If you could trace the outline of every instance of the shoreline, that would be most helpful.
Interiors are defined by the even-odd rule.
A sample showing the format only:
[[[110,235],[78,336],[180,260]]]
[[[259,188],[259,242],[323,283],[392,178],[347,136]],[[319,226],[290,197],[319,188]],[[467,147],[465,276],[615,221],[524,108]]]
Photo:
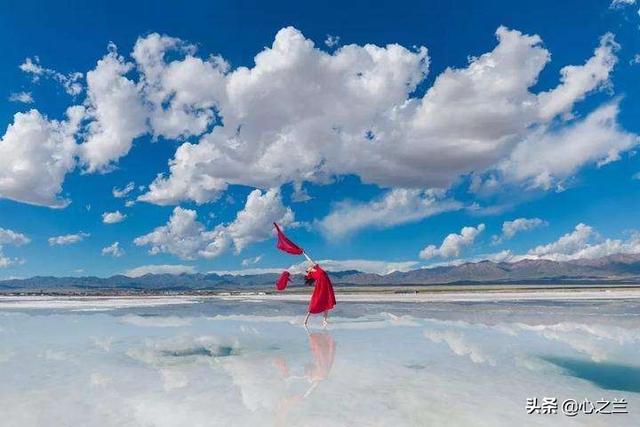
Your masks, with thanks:
[[[384,292],[379,290],[361,289],[355,292],[346,292],[340,289],[335,290],[338,302],[395,302],[418,303],[443,302],[489,302],[512,301],[570,301],[593,300],[640,300],[640,287],[602,287],[566,288],[561,287],[538,289],[506,288],[486,287],[482,289],[434,289],[409,292]],[[263,301],[308,302],[309,292],[284,292],[280,293],[259,291],[243,291],[233,292],[223,291],[209,294],[189,293],[113,295],[67,295],[45,294],[21,295],[0,295],[0,310],[21,306],[31,306],[35,308],[53,303],[57,307],[61,308],[90,303],[104,303],[108,305],[114,304],[126,306],[157,306],[198,303],[208,299],[219,299],[227,301]]]
[[[415,285],[334,285],[335,295],[360,295],[364,294],[387,295],[424,295],[448,293],[500,293],[531,292],[538,293],[547,291],[552,292],[624,291],[640,291],[640,284],[634,283],[600,283],[578,284],[559,283],[555,284],[524,284],[485,283],[481,284],[451,284]],[[277,291],[271,286],[246,286],[211,288],[195,289],[173,288],[146,289],[138,288],[88,288],[26,289],[0,289],[0,297],[95,297],[160,297],[185,296],[202,297],[262,295],[279,296],[307,296],[312,293],[312,288],[304,286],[291,286],[284,291]]]

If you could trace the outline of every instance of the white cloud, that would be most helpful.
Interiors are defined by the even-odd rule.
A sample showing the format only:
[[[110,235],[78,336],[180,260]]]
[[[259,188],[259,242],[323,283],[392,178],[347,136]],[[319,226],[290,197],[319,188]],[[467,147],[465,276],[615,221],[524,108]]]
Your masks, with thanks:
[[[569,261],[583,259],[592,259],[619,254],[640,254],[640,232],[633,231],[624,239],[604,238],[598,234],[594,228],[581,222],[570,232],[563,235],[555,241],[535,247],[523,254],[515,254],[510,250],[505,250],[498,253],[485,255],[468,261],[474,262],[486,259],[498,262],[515,262],[527,259],[544,259],[556,261]]]
[[[505,250],[498,252],[499,253],[490,254],[483,258],[497,263],[514,261],[514,256],[511,250]]]
[[[615,52],[621,47],[615,42],[613,34],[607,33],[601,38],[599,47],[595,49],[594,54],[584,65],[578,66],[569,65],[561,69],[560,85],[553,89],[539,94],[540,109],[539,113],[543,119],[550,119],[560,114],[570,112],[576,102],[582,100],[586,94],[601,87],[607,87],[610,83],[609,78],[617,59]]]
[[[196,219],[196,211],[182,208],[176,207],[173,212],[166,225],[158,227],[148,234],[136,238],[133,243],[139,246],[143,246],[147,245],[151,246],[149,253],[154,255],[161,253],[170,253],[184,259],[192,259],[204,255],[203,252],[206,246],[211,242],[219,238],[219,234],[215,231],[207,231],[203,224],[199,223]]]
[[[5,268],[14,263],[12,259],[4,256],[3,252],[2,251],[2,247],[0,247],[0,268]]]
[[[621,8],[626,6],[635,4],[637,0],[612,0],[610,6],[610,8]]]
[[[101,252],[103,256],[109,255],[117,258],[123,256],[126,252],[119,246],[119,242],[115,242],[111,245],[103,248]]]
[[[134,190],[135,186],[135,185],[134,181],[130,182],[124,187],[120,189],[116,187],[113,187],[112,191],[113,197],[118,198],[123,198],[127,196],[130,192]]]
[[[243,259],[241,263],[243,267],[250,266],[248,265],[253,265],[258,263],[262,260],[263,256],[264,255],[259,255],[255,257]]]
[[[541,245],[529,251],[529,254],[540,256],[547,256],[553,254],[559,254],[566,255],[574,253],[585,247],[587,243],[595,234],[593,228],[585,224],[579,223],[573,231],[562,236],[556,241],[545,245]]]
[[[511,221],[505,221],[502,226],[502,235],[493,235],[493,243],[496,244],[501,243],[502,241],[511,239],[519,232],[531,230],[539,227],[547,225],[547,222],[537,218],[518,218]]]
[[[325,40],[324,43],[327,47],[332,48],[337,46],[340,42],[340,38],[339,36],[331,35],[327,35]]]
[[[318,263],[327,271],[340,271],[355,270],[367,273],[379,274],[383,275],[398,271],[403,272],[418,268],[419,261],[401,261],[397,262],[370,260],[355,259],[343,260],[321,259],[323,260],[313,260]],[[304,262],[291,267],[291,271],[302,273],[308,267],[308,263]]]
[[[225,231],[230,237],[237,252],[241,252],[245,247],[254,242],[265,240],[271,237],[273,233],[273,223],[276,222],[284,226],[293,225],[294,221],[294,214],[291,209],[283,205],[279,191],[272,189],[264,193],[259,190],[252,191],[247,198],[245,206],[237,215],[235,220],[230,224],[226,226]]]
[[[134,243],[139,246],[150,245],[150,254],[171,253],[183,259],[206,258],[213,258],[221,254],[233,246],[237,254],[241,252],[245,247],[254,242],[264,240],[272,236],[273,228],[272,223],[277,222],[284,226],[292,224],[294,220],[294,215],[292,211],[283,205],[279,191],[273,189],[266,192],[255,190],[249,194],[244,208],[238,212],[235,220],[227,225],[223,224],[217,226],[212,230],[207,230],[205,226],[196,220],[196,211],[176,207],[166,225],[158,227],[150,233],[135,239]]]
[[[114,45],[110,44],[108,54],[98,61],[96,68],[87,73],[87,116],[90,120],[88,127],[88,134],[84,143],[80,146],[82,158],[89,172],[108,170],[119,158],[127,154],[131,148],[133,140],[147,131],[146,119],[147,115],[141,96],[135,83],[124,76],[133,69],[132,63],[128,63],[118,54]]]
[[[529,251],[525,256],[531,258],[531,257],[548,259],[562,261],[580,259],[591,259],[616,254],[636,254],[640,253],[640,233],[634,232],[626,239],[621,239],[601,238],[595,230],[590,226],[580,223],[575,228],[573,231],[562,236],[557,241],[544,245],[538,246]]]
[[[449,258],[459,256],[463,248],[472,244],[473,244],[476,238],[485,228],[485,224],[480,224],[476,227],[464,226],[459,234],[451,233],[445,238],[440,246],[430,245],[424,248],[420,253],[420,258],[425,259],[429,259],[434,257]]]
[[[445,69],[421,98],[412,94],[428,73],[429,58],[425,47],[408,49],[398,45],[345,45],[328,54],[294,28],[288,27],[277,32],[273,45],[256,54],[253,66],[232,69],[225,60],[215,55],[204,60],[196,55],[196,47],[178,39],[153,33],[137,40],[129,62],[110,44],[109,51],[87,75],[86,126],[80,134],[85,141],[78,147],[72,142],[79,120],[60,123],[46,120],[47,132],[33,136],[41,147],[53,132],[57,140],[71,141],[66,150],[41,150],[40,157],[54,161],[26,169],[43,180],[38,181],[2,179],[4,157],[0,155],[0,196],[59,208],[69,201],[59,199],[64,175],[75,167],[76,154],[88,172],[106,172],[129,152],[135,139],[143,134],[180,140],[195,137],[179,146],[169,165],[169,174],[159,175],[139,199],[168,206],[187,199],[201,204],[216,199],[228,186],[237,184],[261,189],[278,188],[291,182],[298,190],[294,198],[304,200],[303,183],[327,184],[338,176],[357,175],[362,181],[390,189],[445,189],[459,182],[460,175],[485,175],[485,181],[537,188],[556,188],[585,164],[611,162],[637,144],[637,136],[620,131],[617,124],[617,102],[602,107],[583,120],[571,120],[573,106],[594,90],[611,87],[609,78],[616,59],[617,45],[610,34],[603,36],[592,57],[582,65],[563,67],[558,86],[540,94],[530,92],[551,56],[539,37],[501,27],[496,30],[497,46],[489,52],[471,59],[467,67]],[[44,76],[76,84],[82,75],[73,74],[66,77],[28,58],[20,68],[37,78]],[[362,224],[384,226],[389,220],[382,215]],[[21,189],[16,196],[2,188],[10,182]],[[41,171],[62,162],[52,178]],[[23,161],[12,154],[12,167]]]
[[[178,264],[174,265],[146,265],[127,270],[124,274],[129,277],[139,277],[143,276],[147,274],[169,274],[174,275],[187,274],[191,274],[196,272],[195,267],[188,265],[183,265]]]
[[[211,274],[225,275],[240,276],[251,275],[268,274],[272,274],[281,273],[283,270],[283,268],[276,267],[272,268],[264,268],[257,267],[253,268],[245,268],[238,270],[214,270],[207,272]]]
[[[102,217],[103,223],[108,224],[113,224],[122,222],[126,217],[126,215],[121,213],[120,211],[117,211],[113,212],[106,212],[102,214]]]
[[[638,136],[622,131],[616,121],[619,110],[619,102],[615,101],[600,107],[583,119],[558,129],[551,127],[543,127],[535,130],[515,148],[508,159],[501,162],[497,168],[501,179],[507,182],[525,183],[532,188],[549,189],[553,188],[562,189],[564,181],[571,176],[583,165],[592,164],[600,166],[619,159],[620,154],[637,146],[639,140]]]
[[[296,203],[303,203],[308,201],[312,199],[312,198],[307,191],[300,182],[294,182],[293,189],[294,190],[291,196],[291,200]]]
[[[27,244],[31,241],[26,235],[14,231],[9,229],[5,229],[0,227],[0,268],[5,268],[11,265],[16,264],[23,263],[24,260],[16,258],[10,258],[5,256],[3,252],[3,245],[7,245],[20,246]]]
[[[36,80],[40,78],[38,77],[44,74],[45,70],[39,63],[39,59],[36,55],[35,61],[30,58],[26,58],[24,63],[19,66],[20,70],[26,73],[33,75],[33,79]]]
[[[232,182],[260,188],[278,187],[284,183],[304,180],[325,183],[345,162],[354,162],[355,158],[340,145],[354,138],[359,142],[365,141],[364,135],[392,105],[400,105],[423,76],[427,66],[425,48],[413,52],[394,44],[383,48],[372,46],[344,46],[332,56],[313,47],[313,43],[293,28],[285,28],[278,32],[273,46],[258,54],[253,69],[241,67],[225,75],[219,102],[219,113],[225,123],[202,137],[198,144],[185,143],[179,148],[171,165],[171,176],[157,179],[141,199],[160,204],[171,204],[186,198],[200,203],[215,199]]]
[[[82,241],[91,234],[87,233],[81,232],[76,234],[71,234],[56,236],[48,238],[48,244],[51,246],[61,246],[74,244]]]
[[[20,92],[16,93],[11,93],[9,97],[9,101],[12,102],[18,102],[27,104],[35,102],[34,101],[31,92]]]
[[[383,196],[366,203],[341,202],[337,204],[331,212],[319,222],[322,232],[330,237],[339,237],[367,227],[373,226],[382,228],[409,222],[417,221],[443,212],[460,209],[463,204],[446,198],[439,191],[428,191],[397,189],[387,192]]]
[[[81,93],[84,88],[80,82],[83,76],[82,73],[74,72],[65,75],[52,69],[41,67],[39,59],[36,55],[34,59],[28,58],[18,67],[25,73],[31,74],[34,82],[37,81],[42,77],[53,79],[62,85],[66,93],[70,95],[75,96]]]
[[[34,109],[28,112],[15,114],[13,124],[9,125],[0,142],[0,197],[31,204],[59,208],[67,206],[70,201],[60,196],[65,175],[74,169],[76,164],[75,157],[77,147],[74,140],[83,112],[82,106],[67,109],[67,121],[50,120]]]
[[[186,143],[179,147],[170,165],[170,175],[158,177],[140,199],[157,204],[174,204],[182,200],[192,200],[201,203],[215,199],[232,183],[267,189],[303,180],[323,184],[336,175],[356,174],[365,182],[393,188],[444,188],[454,184],[460,175],[496,168],[523,141],[533,147],[555,151],[544,142],[534,145],[542,136],[530,129],[552,131],[546,127],[560,114],[565,115],[590,92],[609,85],[610,72],[616,61],[616,45],[611,35],[605,35],[593,56],[582,65],[562,68],[560,85],[537,96],[529,90],[550,58],[539,37],[527,35],[501,27],[497,30],[498,46],[492,51],[472,60],[466,69],[448,69],[439,76],[423,98],[410,98],[410,94],[426,74],[428,62],[427,49],[408,50],[395,44],[384,47],[348,45],[331,54],[321,51],[293,27],[279,30],[273,45],[258,54],[253,68],[242,67],[224,74],[224,85],[217,78],[208,93],[215,94],[219,114],[224,123],[203,136],[198,143]],[[587,144],[587,154],[578,155],[571,166],[560,171],[564,177],[592,159],[602,160],[603,154],[610,160],[635,144],[635,138],[616,131],[616,110],[605,108],[608,117],[593,116],[587,124],[600,138]],[[178,62],[167,64],[156,54],[153,73],[161,73]],[[549,139],[562,135],[565,126],[561,121]],[[515,182],[528,181],[531,176],[511,174]]]
[[[419,267],[420,261],[404,261],[394,262],[371,260],[354,259],[342,260],[322,259],[314,261],[320,264],[324,270],[331,272],[336,272],[352,270],[368,273],[385,275],[396,271],[405,272]],[[271,273],[279,273],[283,271],[283,268],[247,268],[239,270],[219,270],[210,272],[222,275],[249,275]],[[292,274],[301,274],[305,271],[309,264],[305,261],[287,267]]]
[[[224,75],[229,65],[218,57],[212,57],[207,61],[194,56],[196,48],[178,39],[153,33],[137,40],[132,55],[140,71],[143,90],[147,101],[150,106],[150,123],[154,137],[161,136],[168,138],[181,138],[204,133],[215,118],[214,109],[224,97]],[[183,59],[165,62],[166,53],[174,53],[185,55]]]
[[[343,89],[362,98],[390,95],[397,100],[398,96],[388,91],[393,90],[406,96],[405,82],[416,80],[409,74],[421,74],[420,66],[411,70],[409,63],[421,63],[427,53],[413,54],[395,45],[389,48],[392,52],[371,46],[367,49],[351,46],[339,59],[335,59],[335,69],[329,62],[330,56],[318,50],[296,30],[288,28],[278,33],[273,48],[263,52],[256,57],[256,67],[252,69],[240,68],[227,76],[225,98],[229,101],[221,103],[221,111],[225,124],[206,136],[197,146],[183,145],[176,158],[207,153],[204,159],[208,165],[196,165],[194,170],[181,171],[181,162],[177,160],[172,170],[177,173],[207,175],[210,168],[217,168],[215,162],[242,181],[251,175],[263,182],[258,187],[276,186],[300,176],[322,174],[313,170],[322,159],[311,147],[293,147],[293,136],[301,144],[302,140],[291,133],[303,130],[296,126],[284,132],[283,126],[290,126],[290,120],[300,121],[305,126],[316,127],[317,115],[326,109],[324,103],[315,108],[308,103],[317,96],[317,91],[322,85],[306,85],[311,91],[301,85],[306,78],[322,79],[327,96],[313,102],[323,102]],[[185,189],[193,194],[187,196],[197,201],[205,201],[218,196],[230,181],[226,177],[204,176],[199,179],[194,176],[198,184]],[[170,203],[177,195],[171,185],[159,179],[145,199],[162,203]],[[370,74],[360,82],[347,75],[348,69],[357,62],[360,48]],[[217,138],[236,142],[223,152],[214,147]],[[243,170],[252,163],[251,152],[255,158],[255,172],[236,169],[242,164]],[[257,152],[250,146],[266,138],[264,149]],[[396,62],[399,67],[393,73],[385,69],[388,62]],[[296,105],[295,111],[304,116],[299,120],[292,115],[288,105]],[[287,166],[282,156],[287,153],[294,157]],[[384,84],[379,87],[380,92],[376,96],[373,85],[379,81]],[[336,106],[343,111],[347,108],[347,102],[342,102]],[[289,100],[284,103],[270,101],[277,98]],[[351,107],[363,104],[363,98],[355,102]],[[389,73],[389,80],[381,82],[385,73]],[[327,64],[312,64],[327,59]],[[276,178],[284,173],[286,181]],[[335,133],[328,125],[326,131]],[[313,71],[314,65],[320,66],[317,71]],[[263,94],[252,102],[259,92]],[[314,131],[310,140],[319,132]],[[306,73],[308,67],[311,74]]]
[[[21,246],[30,242],[30,238],[23,234],[9,229],[5,229],[0,227],[0,246],[8,244],[10,245]]]

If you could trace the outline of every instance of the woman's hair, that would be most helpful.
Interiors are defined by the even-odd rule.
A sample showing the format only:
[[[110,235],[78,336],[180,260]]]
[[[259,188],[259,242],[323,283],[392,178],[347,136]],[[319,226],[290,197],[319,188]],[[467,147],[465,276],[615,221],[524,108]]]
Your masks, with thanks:
[[[305,278],[305,284],[306,286],[310,286],[313,285],[315,279],[313,278]]]

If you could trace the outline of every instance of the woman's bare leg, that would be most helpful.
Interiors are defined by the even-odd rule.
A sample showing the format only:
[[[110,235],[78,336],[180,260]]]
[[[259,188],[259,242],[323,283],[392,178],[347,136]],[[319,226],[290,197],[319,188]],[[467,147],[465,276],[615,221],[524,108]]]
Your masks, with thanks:
[[[328,310],[325,310],[323,314],[323,325],[325,328],[328,324]]]
[[[310,316],[310,314],[312,313],[308,312],[305,318],[304,323],[305,329],[307,326],[308,320]]]

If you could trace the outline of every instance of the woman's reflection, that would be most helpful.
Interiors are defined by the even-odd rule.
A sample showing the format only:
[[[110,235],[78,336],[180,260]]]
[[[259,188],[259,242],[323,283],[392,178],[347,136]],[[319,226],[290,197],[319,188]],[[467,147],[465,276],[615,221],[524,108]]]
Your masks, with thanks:
[[[298,380],[306,381],[309,385],[304,393],[296,393],[287,397],[282,399],[277,409],[277,416],[278,424],[285,425],[285,421],[288,413],[297,403],[310,396],[320,383],[329,377],[335,357],[336,348],[336,344],[332,336],[326,332],[315,332],[313,333],[308,333],[310,352],[312,357],[311,362],[305,365],[304,370],[304,375],[291,375],[287,360],[283,357],[277,358],[274,363],[280,373],[285,380],[289,382],[294,382]]]
[[[313,363],[305,365],[305,377],[312,384],[304,395],[306,399],[320,382],[328,378],[334,361],[336,346],[335,342],[330,334],[326,333],[314,332],[316,333],[309,333],[309,344],[313,359]]]

